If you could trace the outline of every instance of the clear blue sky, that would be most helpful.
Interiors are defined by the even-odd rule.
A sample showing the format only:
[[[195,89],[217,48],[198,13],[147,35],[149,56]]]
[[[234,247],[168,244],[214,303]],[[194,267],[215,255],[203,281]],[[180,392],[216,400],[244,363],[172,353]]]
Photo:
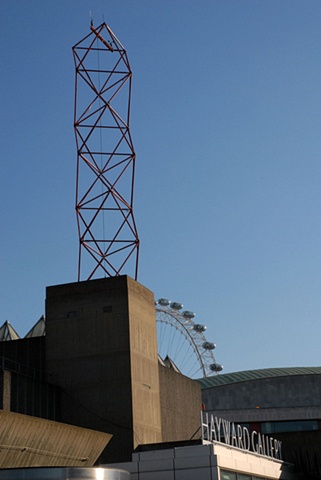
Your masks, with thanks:
[[[321,1],[287,0],[120,0],[113,2],[94,0],[1,0],[1,137],[1,203],[0,324],[8,319],[22,337],[45,311],[45,286],[77,281],[78,240],[74,207],[76,155],[73,127],[74,69],[71,47],[89,32],[89,10],[97,26],[105,20],[126,48],[133,73],[132,132],[137,158],[135,213],[141,244],[139,281],[159,296],[182,302],[185,308],[197,312],[196,320],[207,325],[207,338],[217,344],[215,358],[225,366],[225,372],[268,367],[320,365],[321,307]]]

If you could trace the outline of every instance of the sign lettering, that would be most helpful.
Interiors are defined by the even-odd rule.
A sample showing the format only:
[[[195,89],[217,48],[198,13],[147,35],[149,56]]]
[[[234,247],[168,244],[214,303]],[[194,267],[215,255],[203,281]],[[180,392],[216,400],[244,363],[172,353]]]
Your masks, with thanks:
[[[251,435],[247,428],[229,421],[217,417],[201,411],[201,421],[202,439],[207,441],[223,443],[247,451],[251,451],[261,455],[277,459],[282,461],[282,442],[278,440],[255,431],[252,431]]]

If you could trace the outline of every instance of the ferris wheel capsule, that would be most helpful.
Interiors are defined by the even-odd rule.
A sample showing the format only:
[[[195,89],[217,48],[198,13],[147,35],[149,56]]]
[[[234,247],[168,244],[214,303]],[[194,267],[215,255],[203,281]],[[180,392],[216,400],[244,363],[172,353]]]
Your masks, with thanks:
[[[183,308],[183,304],[182,304],[178,302],[171,302],[170,304],[170,308],[174,309],[175,310],[181,310]]]
[[[215,349],[216,345],[214,343],[210,342],[204,342],[202,345],[202,347],[206,350],[211,350]]]
[[[205,332],[207,327],[205,325],[201,324],[194,324],[193,329],[198,332]]]
[[[195,317],[195,313],[190,311],[183,311],[182,314],[185,318],[192,319]]]
[[[157,303],[162,306],[166,306],[170,305],[171,301],[170,303],[170,300],[164,298],[160,298]]]
[[[219,364],[215,363],[209,366],[210,370],[214,372],[219,372],[223,370],[223,366]]]

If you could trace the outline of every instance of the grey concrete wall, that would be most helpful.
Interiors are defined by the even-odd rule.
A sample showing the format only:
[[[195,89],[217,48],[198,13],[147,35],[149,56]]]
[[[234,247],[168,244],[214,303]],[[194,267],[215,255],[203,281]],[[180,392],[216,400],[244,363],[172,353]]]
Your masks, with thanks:
[[[53,383],[61,387],[63,391],[61,410],[63,422],[99,430],[115,435],[111,441],[103,461],[119,461],[129,459],[132,451],[138,443],[159,441],[161,433],[158,370],[156,346],[156,329],[154,299],[153,293],[127,276],[115,277],[55,286],[47,288],[46,313],[46,368],[51,377]]]
[[[201,394],[200,385],[195,381],[159,364],[160,388],[162,428],[162,442],[169,442],[183,440],[187,440],[200,437],[199,426],[200,428]]]
[[[3,390],[2,409],[5,410],[10,411],[11,409],[11,372],[4,370],[2,370],[3,386]]]
[[[254,407],[246,409],[219,409],[207,410],[207,412],[224,419],[231,421],[235,423],[262,422],[287,421],[302,420],[316,420],[321,418],[321,406],[319,407],[275,408],[256,408]]]
[[[153,293],[131,278],[127,277],[128,287],[128,298],[130,330],[129,328],[130,348],[131,386],[134,435],[134,448],[140,444],[160,442],[161,438],[160,387],[159,382],[156,322],[155,302]]]
[[[0,342],[0,356],[2,359],[3,365],[2,363],[3,368],[7,368],[14,371],[18,371],[26,375],[32,376],[34,375],[38,378],[46,379],[44,372],[45,370],[45,337],[34,337],[8,341],[4,341]]]
[[[244,410],[273,408],[280,409],[321,407],[321,375],[313,374],[306,375],[297,375],[268,378],[230,384],[202,390],[202,398],[207,410]]]

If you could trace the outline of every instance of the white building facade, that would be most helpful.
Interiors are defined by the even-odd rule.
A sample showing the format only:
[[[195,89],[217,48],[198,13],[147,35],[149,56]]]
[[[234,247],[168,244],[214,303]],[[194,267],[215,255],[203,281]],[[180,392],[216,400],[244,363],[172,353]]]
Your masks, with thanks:
[[[204,444],[138,452],[133,454],[132,461],[116,465],[107,465],[111,467],[115,467],[130,471],[130,480],[273,480],[279,479],[286,480],[293,480],[297,478],[294,473],[293,466],[276,459],[217,442],[204,442]]]

